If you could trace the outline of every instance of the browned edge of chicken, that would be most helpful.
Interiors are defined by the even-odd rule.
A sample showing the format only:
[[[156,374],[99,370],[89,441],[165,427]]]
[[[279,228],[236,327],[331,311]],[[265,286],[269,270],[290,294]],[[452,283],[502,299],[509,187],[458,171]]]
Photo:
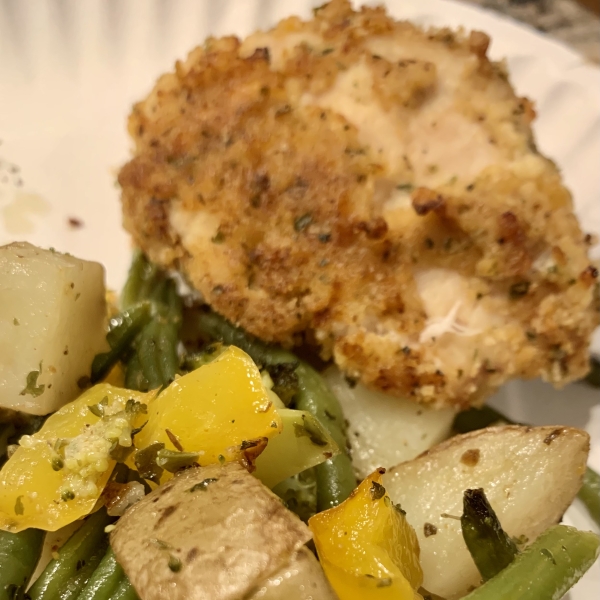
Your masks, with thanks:
[[[382,8],[363,7],[355,12],[345,0],[336,0],[318,9],[308,23],[292,17],[243,41],[233,37],[209,39],[158,81],[149,96],[133,108],[128,127],[136,145],[132,159],[119,172],[125,228],[155,263],[179,270],[215,310],[262,339],[290,346],[305,341],[318,344],[325,359],[332,357],[345,372],[374,388],[437,406],[463,407],[480,402],[508,379],[542,377],[560,387],[587,372],[589,338],[599,321],[598,272],[587,256],[593,237],[583,233],[574,215],[572,201],[555,165],[537,152],[530,127],[535,114],[530,100],[515,96],[504,65],[487,60],[488,37],[483,33],[421,28],[391,19]]]

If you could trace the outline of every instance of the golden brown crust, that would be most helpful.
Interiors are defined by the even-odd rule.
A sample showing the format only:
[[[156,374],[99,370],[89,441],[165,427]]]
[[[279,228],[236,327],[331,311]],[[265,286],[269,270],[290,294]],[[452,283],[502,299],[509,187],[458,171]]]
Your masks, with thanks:
[[[503,65],[490,62],[485,55],[489,40],[485,34],[419,29],[408,23],[392,21],[381,8],[363,8],[355,13],[347,2],[337,0],[317,11],[312,22],[291,18],[243,43],[236,38],[210,39],[160,80],[148,98],[135,106],[128,125],[136,146],[133,159],[120,171],[125,226],[154,262],[180,269],[216,310],[264,340],[292,345],[308,334],[346,371],[374,387],[436,405],[464,406],[481,400],[509,378],[542,376],[559,385],[584,375],[587,367],[587,345],[599,314],[593,308],[594,271],[590,269],[584,237],[572,212],[572,201],[553,164],[535,152],[530,126],[535,111],[528,100],[514,96]],[[440,326],[431,280],[437,273],[446,282],[455,280],[455,319],[449,330]]]

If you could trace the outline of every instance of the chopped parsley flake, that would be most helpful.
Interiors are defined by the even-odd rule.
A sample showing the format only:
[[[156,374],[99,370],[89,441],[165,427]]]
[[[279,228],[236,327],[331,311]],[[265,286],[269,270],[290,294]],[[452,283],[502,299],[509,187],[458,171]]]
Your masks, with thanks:
[[[313,219],[311,213],[307,213],[297,218],[294,222],[294,228],[296,232],[300,232],[304,230],[312,223]]]
[[[24,506],[22,500],[23,496],[21,495],[17,497],[15,502],[14,511],[16,515],[23,515],[24,513]]]
[[[318,446],[326,446],[328,442],[324,432],[320,429],[317,421],[311,421],[307,419],[305,415],[302,415],[303,424],[294,423],[295,437],[301,437],[305,436],[309,438],[312,443]]]
[[[156,463],[159,467],[168,471],[174,473],[181,469],[189,467],[195,464],[199,457],[199,453],[173,451],[166,449],[159,449],[156,455]]]
[[[29,372],[26,378],[26,385],[24,389],[20,392],[20,395],[23,396],[28,394],[34,397],[38,397],[43,393],[45,389],[45,385],[43,384],[38,385],[37,382],[38,378],[42,371],[42,363],[40,360],[39,370]]]
[[[188,491],[192,493],[198,491],[206,491],[208,487],[211,483],[217,482],[219,480],[216,478],[207,478],[191,487]]]
[[[176,573],[180,571],[182,567],[182,564],[180,560],[176,557],[172,555],[171,554],[169,558],[168,565],[169,569],[174,573]]]

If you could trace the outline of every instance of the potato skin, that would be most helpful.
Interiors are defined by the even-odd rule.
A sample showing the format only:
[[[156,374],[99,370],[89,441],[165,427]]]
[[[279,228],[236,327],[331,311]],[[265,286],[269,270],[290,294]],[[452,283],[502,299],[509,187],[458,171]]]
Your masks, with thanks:
[[[224,466],[216,465],[188,469],[155,490],[131,508],[117,523],[110,540],[118,560],[142,600],[238,600],[246,596],[263,580],[285,567],[292,557],[311,537],[309,530],[295,515],[286,509],[278,498],[237,463],[230,463]]]
[[[304,546],[297,554],[293,556],[289,564],[259,584],[257,591],[246,600],[338,600],[330,586],[319,563],[311,551]]]

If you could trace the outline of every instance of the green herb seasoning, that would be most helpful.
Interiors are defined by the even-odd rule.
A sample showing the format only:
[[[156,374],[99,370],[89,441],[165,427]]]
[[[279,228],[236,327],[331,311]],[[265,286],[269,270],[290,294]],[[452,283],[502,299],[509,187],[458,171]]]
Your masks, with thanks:
[[[294,228],[296,232],[302,232],[312,223],[313,219],[311,213],[307,213],[297,218],[294,222]]]
[[[174,473],[181,469],[189,467],[195,464],[199,457],[199,453],[172,451],[164,448],[158,450],[155,461],[158,466],[172,473]]]
[[[37,397],[44,393],[45,388],[44,384],[37,385],[38,378],[42,371],[42,361],[40,361],[39,370],[29,372],[26,378],[26,386],[20,393],[21,396],[30,395],[34,397]]]
[[[302,415],[303,424],[294,423],[295,437],[301,437],[305,436],[309,438],[312,443],[318,446],[326,446],[328,442],[324,431],[320,427],[316,420],[308,420],[305,415]]]
[[[205,491],[208,489],[209,485],[218,481],[218,478],[207,478],[191,487],[188,491],[191,493],[198,491]]]
[[[176,557],[172,555],[169,556],[168,564],[168,568],[174,573],[176,573],[180,571],[182,567],[182,562]]]
[[[14,509],[15,515],[23,515],[24,513],[24,506],[22,500],[23,496],[21,495],[16,498]]]
[[[159,451],[164,449],[164,444],[159,442],[151,444],[147,447],[136,452],[134,459],[135,464],[139,474],[143,479],[147,479],[156,483],[159,483],[163,470],[156,462],[157,456]]]

